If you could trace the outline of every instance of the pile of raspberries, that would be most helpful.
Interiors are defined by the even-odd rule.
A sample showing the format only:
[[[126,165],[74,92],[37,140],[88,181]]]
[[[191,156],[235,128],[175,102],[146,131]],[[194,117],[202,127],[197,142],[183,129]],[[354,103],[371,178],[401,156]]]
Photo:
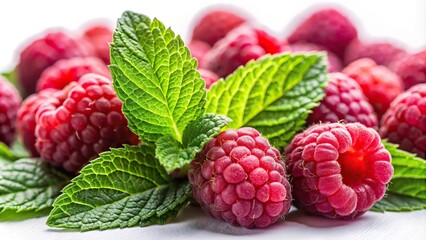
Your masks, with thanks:
[[[391,42],[367,42],[359,38],[356,26],[340,9],[327,8],[305,13],[286,36],[275,36],[256,22],[254,18],[236,9],[228,10],[223,7],[206,9],[194,22],[191,39],[186,43],[192,55],[198,62],[198,69],[207,89],[211,88],[221,78],[225,78],[236,69],[267,54],[277,54],[285,52],[324,52],[327,56],[329,76],[324,98],[308,117],[305,130],[296,135],[286,149],[276,149],[255,129],[247,127],[223,131],[206,144],[190,164],[188,177],[193,189],[194,198],[205,212],[230,224],[250,228],[264,228],[276,222],[288,213],[292,205],[310,214],[339,219],[354,219],[367,211],[383,197],[393,174],[390,155],[381,142],[383,138],[426,160],[426,50],[416,53],[411,53]],[[122,112],[122,103],[115,94],[109,69],[109,44],[112,40],[113,28],[100,24],[75,32],[49,30],[36,39],[31,39],[21,50],[16,71],[20,92],[4,78],[0,76],[0,141],[10,147],[19,137],[32,157],[36,157],[74,175],[93,158],[112,147],[119,147],[125,144],[140,144],[138,137],[128,129],[126,119]]]

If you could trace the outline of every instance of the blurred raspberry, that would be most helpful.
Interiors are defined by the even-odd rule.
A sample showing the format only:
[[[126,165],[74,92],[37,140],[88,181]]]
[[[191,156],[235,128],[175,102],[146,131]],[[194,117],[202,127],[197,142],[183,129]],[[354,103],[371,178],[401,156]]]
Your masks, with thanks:
[[[389,109],[382,118],[381,123],[380,133],[383,138],[388,138],[389,141],[394,143],[399,144],[399,148],[416,154],[420,157],[426,159],[426,83],[422,83],[414,86],[397,97],[392,103]]]
[[[204,211],[217,218],[237,226],[264,228],[274,223],[288,212],[291,206],[291,192],[289,183],[286,177],[284,166],[278,150],[270,146],[268,140],[260,135],[258,131],[252,128],[243,128],[236,130],[226,130],[211,140],[190,164],[189,180],[193,188],[193,195]]]
[[[308,43],[295,43],[290,45],[291,50],[294,52],[300,52],[321,51],[326,51],[327,55],[328,65],[329,65],[328,70],[328,72],[337,72],[341,70],[342,68],[342,63],[340,59],[333,53],[328,51],[323,47],[319,45]]]
[[[326,8],[315,12],[306,19],[299,25],[296,28],[292,34],[288,38],[289,43],[291,44],[299,42],[304,42],[317,44],[322,46],[334,53],[339,57],[343,57],[346,47],[353,39],[357,38],[357,30],[347,17],[336,9]]]
[[[346,50],[345,57],[345,64],[347,65],[356,60],[362,58],[369,58],[375,61],[379,65],[389,66],[391,62],[395,60],[403,57],[407,54],[406,51],[398,47],[391,43],[385,42],[362,43],[358,40],[354,40],[349,45]]]
[[[44,70],[59,60],[75,57],[81,57],[90,56],[92,52],[91,46],[89,46],[82,41],[78,41],[64,32],[50,32],[45,35],[31,42],[22,50],[17,68],[17,72],[18,80],[23,89],[25,97],[35,92],[38,79]]]
[[[188,47],[190,51],[192,57],[196,58],[198,62],[198,67],[202,67],[203,65],[203,61],[204,57],[211,48],[207,43],[200,41],[194,40],[189,43]]]
[[[21,98],[19,93],[15,87],[4,78],[0,75],[0,137],[0,141],[7,145],[11,145],[15,139],[16,135],[16,125],[17,113],[19,106],[21,102]]]
[[[426,51],[421,52],[413,55],[409,55],[396,61],[392,63],[390,68],[399,75],[402,80],[405,90],[417,84],[426,83]]]
[[[112,78],[110,72],[107,66],[100,59],[92,57],[81,58],[77,57],[78,58],[65,59],[57,61],[55,64],[47,68],[42,74],[38,82],[37,87],[37,91],[49,88],[58,89],[58,90],[62,89],[71,82],[78,81],[80,77],[87,73],[96,73],[104,76],[108,78]]]
[[[296,136],[286,150],[286,159],[287,169],[292,181],[294,204],[299,208],[311,214],[320,215],[330,218],[347,219],[352,219],[361,215],[367,211],[385,195],[386,185],[392,177],[393,169],[389,152],[385,149],[377,132],[373,129],[358,123],[343,124],[339,123],[330,123],[314,125]]]
[[[198,69],[198,70],[200,73],[201,78],[205,81],[206,85],[205,88],[208,89],[210,88],[212,84],[219,80],[219,77],[214,73],[206,69]]]
[[[342,120],[347,123],[359,122],[368,127],[377,127],[377,120],[372,106],[370,105],[357,82],[354,80],[341,73],[331,73],[329,82],[325,90],[325,96],[320,105],[313,110],[308,119],[308,125],[321,122],[325,123],[328,122],[337,122]]]
[[[227,36],[215,44],[205,57],[203,67],[212,71],[220,77],[225,77],[231,73],[240,66],[245,65],[249,60],[256,59],[268,53],[272,54],[281,52],[285,45],[281,42],[264,31],[252,27],[248,25],[242,25],[237,28],[233,29]]]
[[[101,59],[106,65],[110,64],[110,52],[109,43],[112,42],[113,33],[113,29],[110,27],[106,25],[95,25],[86,29],[84,33],[83,32],[83,37],[91,44],[95,52],[95,56]]]
[[[246,17],[242,16],[236,11],[231,11],[223,9],[217,9],[213,10],[210,10],[202,15],[197,21],[193,30],[192,36],[192,40],[198,40],[206,43],[212,46],[219,40],[225,37],[228,32],[245,22],[246,22]]]
[[[378,66],[373,60],[366,58],[354,61],[341,71],[358,82],[361,87],[365,95],[374,109],[379,119],[386,111],[389,107],[390,103],[403,91],[400,78],[394,73],[384,66]]]

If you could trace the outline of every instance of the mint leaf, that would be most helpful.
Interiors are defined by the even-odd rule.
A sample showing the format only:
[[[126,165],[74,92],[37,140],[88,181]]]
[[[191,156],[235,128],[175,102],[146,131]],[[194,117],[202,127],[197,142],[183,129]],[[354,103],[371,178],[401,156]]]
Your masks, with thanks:
[[[246,66],[238,68],[234,73],[212,86],[207,95],[206,112],[211,112],[228,116],[233,120],[226,128],[239,128],[243,126],[250,126],[255,128],[270,140],[271,144],[277,147],[284,147],[292,138],[296,132],[302,129],[312,108],[318,105],[324,94],[323,88],[325,87],[328,78],[326,70],[326,64],[324,54],[286,54],[266,56],[256,61],[249,62]]]
[[[60,191],[69,180],[65,175],[38,159],[21,159],[9,164],[0,169],[0,219],[4,220],[8,218],[12,219],[15,213],[26,213],[21,216],[16,215],[17,219],[24,216],[29,217],[38,216],[40,211],[49,210],[55,198],[59,195]]]
[[[391,211],[395,212],[410,211],[426,209],[426,199],[423,199],[412,197],[401,195],[399,194],[389,193],[380,201],[376,203],[373,206],[370,210],[380,212]]]
[[[114,82],[114,86],[118,96],[123,101],[123,111],[128,121],[130,129],[138,135],[143,142],[152,143],[162,136],[170,136],[182,143],[182,133],[188,123],[204,113],[205,97],[204,83],[196,69],[198,63],[191,56],[180,37],[175,35],[171,29],[166,29],[162,23],[155,18],[152,22],[148,17],[128,11],[123,13],[118,22],[111,46],[111,63],[110,67]]]
[[[171,182],[166,171],[155,157],[155,151],[152,146],[142,145],[140,146],[130,146],[101,153],[99,157],[83,168],[80,175],[73,179],[70,185],[66,186],[62,193],[54,203],[54,207],[48,219],[47,224],[52,227],[86,230],[119,228],[130,227],[138,225],[143,226],[154,224],[162,224],[175,217],[182,207],[186,205],[191,195],[191,185],[187,182]]]
[[[156,155],[160,162],[165,168],[170,173],[177,169],[183,168],[189,164],[194,158],[197,152],[200,152],[205,144],[218,134],[218,132],[232,120],[225,116],[208,113],[198,118],[197,120],[190,122],[183,132],[183,139],[182,144],[176,140],[169,136],[165,136],[159,139],[156,144]]]
[[[2,142],[0,142],[0,167],[1,167],[10,163],[18,159],[20,158],[17,156],[15,156],[15,154],[11,152],[7,145]]]

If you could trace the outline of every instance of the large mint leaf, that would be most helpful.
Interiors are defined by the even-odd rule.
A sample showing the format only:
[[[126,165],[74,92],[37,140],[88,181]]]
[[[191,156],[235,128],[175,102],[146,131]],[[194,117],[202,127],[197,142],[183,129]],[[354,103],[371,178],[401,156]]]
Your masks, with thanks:
[[[21,159],[7,165],[0,169],[0,219],[4,220],[9,218],[16,213],[23,216],[16,216],[19,218],[24,216],[26,217],[37,216],[39,212],[50,209],[55,198],[59,195],[60,191],[69,181],[68,177],[55,169],[40,161],[40,159]]]
[[[183,168],[189,164],[194,158],[196,153],[202,150],[203,146],[219,133],[219,131],[231,121],[228,117],[209,113],[198,118],[197,120],[190,122],[184,131],[182,144],[176,140],[169,136],[162,137],[157,141],[156,154],[160,162],[166,169],[169,173],[174,171],[174,170]]]
[[[167,173],[155,157],[155,149],[151,146],[141,145],[143,146],[125,146],[119,149],[111,149],[111,151],[102,153],[99,157],[82,169],[80,175],[73,179],[71,184],[64,188],[62,193],[54,203],[54,207],[48,219],[47,224],[53,227],[84,230],[119,228],[130,227],[138,225],[143,226],[154,224],[162,224],[175,217],[182,207],[186,205],[191,194],[191,188],[188,182],[171,182]]]
[[[144,15],[126,11],[118,21],[111,46],[111,63],[110,67],[114,82],[114,86],[118,96],[123,102],[123,110],[132,131],[139,135],[141,140],[147,143],[154,142],[162,136],[171,136],[178,141],[182,142],[182,133],[188,123],[204,113],[205,97],[204,83],[197,70],[197,62],[191,56],[180,37],[175,35],[171,29],[166,29],[162,23],[156,19],[152,21]]]
[[[259,130],[275,147],[284,147],[292,138],[296,132],[302,129],[312,108],[318,105],[324,94],[324,87],[327,81],[326,63],[324,54],[280,54],[282,55],[266,56],[259,60],[249,62],[246,66],[238,68],[234,73],[212,86],[207,95],[206,112],[211,112],[228,116],[233,120],[226,128],[239,128],[243,126],[250,126]]]
[[[399,194],[389,193],[380,201],[376,203],[373,206],[370,210],[375,211],[381,212],[390,211],[397,212],[406,211],[410,211],[426,209],[426,199],[423,199],[412,197],[401,195]]]

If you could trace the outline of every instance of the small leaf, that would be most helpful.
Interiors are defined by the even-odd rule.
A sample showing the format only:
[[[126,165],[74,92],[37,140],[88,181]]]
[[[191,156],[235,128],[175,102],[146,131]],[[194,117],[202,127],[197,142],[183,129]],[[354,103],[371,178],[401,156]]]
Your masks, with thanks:
[[[143,145],[139,146],[125,146],[119,149],[112,149],[108,152],[101,153],[99,157],[83,168],[80,175],[73,179],[71,184],[65,187],[62,194],[56,200],[52,211],[48,219],[47,224],[52,227],[86,230],[120,228],[136,226],[143,226],[165,223],[176,216],[182,207],[186,205],[191,195],[191,185],[187,182],[171,182],[167,173],[155,157],[155,151],[152,146]]]
[[[426,209],[426,199],[423,199],[412,197],[402,195],[398,194],[390,193],[380,201],[376,203],[373,206],[370,210],[373,211],[381,212],[390,211],[397,212],[410,211]]]
[[[0,142],[0,167],[1,167],[10,163],[18,159],[19,159],[19,157],[14,155],[8,147],[7,145],[6,145],[2,142]]]
[[[314,54],[286,54],[266,56],[256,61],[249,62],[246,66],[238,68],[234,73],[228,76],[225,80],[221,80],[212,86],[207,95],[206,111],[226,115],[233,120],[226,128],[239,128],[245,126],[254,127],[270,140],[271,144],[277,147],[284,147],[298,131],[302,129],[310,112],[322,99],[324,95],[324,88],[328,78],[326,71],[325,55],[316,53]]]
[[[185,168],[194,158],[196,154],[202,150],[203,146],[219,133],[219,131],[231,121],[228,117],[209,113],[198,118],[197,120],[190,122],[184,131],[183,136],[183,144],[180,143],[170,136],[165,136],[159,139],[156,144],[156,155],[161,163],[166,169],[170,173],[177,169]]]
[[[23,211],[29,217],[38,215],[38,212],[50,209],[54,200],[59,194],[61,190],[69,180],[65,175],[38,159],[21,159],[3,167],[0,171],[0,219],[11,218],[13,213],[17,213],[21,214]]]
[[[173,136],[178,142],[182,142],[183,131],[189,122],[204,114],[205,97],[206,93],[204,88],[205,84],[197,70],[197,62],[191,56],[180,37],[175,35],[171,29],[166,29],[162,23],[155,18],[152,22],[147,16],[127,11],[120,17],[111,46],[111,63],[110,67],[114,82],[114,86],[118,96],[123,101],[123,112],[128,120],[130,129],[138,135],[144,143],[153,143],[163,136]]]

